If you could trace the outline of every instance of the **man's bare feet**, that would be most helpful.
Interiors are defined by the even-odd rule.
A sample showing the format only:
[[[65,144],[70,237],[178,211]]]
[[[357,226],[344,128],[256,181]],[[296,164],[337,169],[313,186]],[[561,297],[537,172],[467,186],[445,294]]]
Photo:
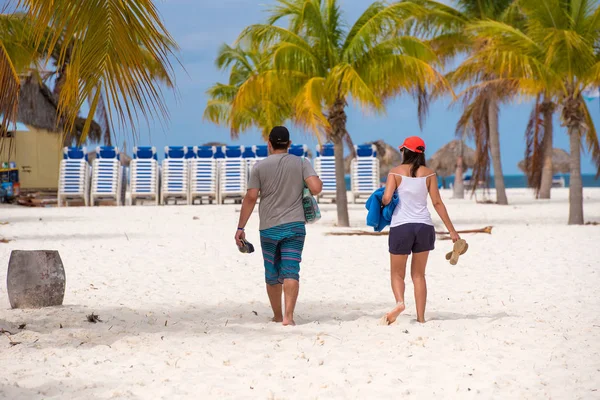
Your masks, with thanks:
[[[270,320],[273,322],[279,323],[283,322],[283,317],[281,316],[277,317],[274,317]]]
[[[389,325],[393,324],[397,319],[398,316],[405,310],[405,306],[404,302],[398,302],[395,308],[390,312],[386,314],[386,320],[388,324]]]
[[[284,317],[282,322],[283,326],[294,326],[296,325],[294,319],[290,317]]]

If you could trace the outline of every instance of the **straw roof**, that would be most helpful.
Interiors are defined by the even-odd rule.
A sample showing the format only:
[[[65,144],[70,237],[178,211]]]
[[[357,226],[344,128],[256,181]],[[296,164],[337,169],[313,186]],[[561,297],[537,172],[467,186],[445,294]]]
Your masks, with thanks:
[[[57,124],[57,113],[58,103],[57,99],[48,86],[40,82],[32,76],[28,76],[22,79],[17,118],[18,122],[20,122],[38,129],[42,129],[59,134],[62,130],[62,124]],[[66,143],[73,143],[82,133],[85,123],[85,118],[77,118],[73,133],[67,135]],[[94,141],[100,141],[102,134],[102,130],[98,122],[92,121],[88,138]]]
[[[377,157],[380,162],[380,177],[385,177],[389,174],[390,170],[401,163],[402,157],[399,151],[394,147],[386,143],[382,140],[378,140],[368,143],[375,145],[377,149]],[[350,173],[351,162],[354,157],[352,154],[345,158],[345,167],[346,173]]]
[[[427,162],[428,167],[432,168],[439,176],[444,177],[454,176],[456,169],[456,165],[460,150],[461,144],[461,140],[454,140],[448,143],[435,153],[433,155]],[[470,169],[474,167],[476,159],[476,152],[472,149],[464,144],[463,144],[463,159],[464,169]]]
[[[554,148],[552,156],[553,170],[553,174],[566,174],[570,173],[570,157],[569,153],[562,149]],[[525,168],[525,160],[520,161],[517,166],[524,172],[527,172]]]

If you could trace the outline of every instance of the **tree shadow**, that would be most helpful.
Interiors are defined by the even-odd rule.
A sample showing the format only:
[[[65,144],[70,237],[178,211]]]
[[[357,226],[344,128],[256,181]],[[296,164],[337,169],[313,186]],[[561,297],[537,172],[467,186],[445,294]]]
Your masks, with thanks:
[[[135,309],[127,307],[91,307],[76,305],[66,305],[35,310],[16,310],[6,311],[2,317],[3,328],[13,332],[12,340],[21,342],[20,346],[36,346],[36,348],[57,347],[74,347],[103,345],[110,346],[123,338],[145,334],[165,336],[180,335],[202,336],[207,335],[224,335],[242,336],[258,332],[262,335],[269,336],[286,334],[289,330],[280,324],[271,322],[272,313],[268,303],[237,303],[229,302],[215,305],[200,305],[188,304],[181,306],[158,305],[155,309]],[[355,321],[364,318],[379,318],[385,304],[379,303],[305,302],[298,306],[295,319],[298,326],[303,329],[321,329],[318,325],[329,325]],[[101,322],[94,323],[87,320],[87,316],[93,313],[98,316]],[[25,330],[18,330],[19,324],[26,324]],[[19,334],[24,332],[28,333],[20,339]],[[39,339],[34,342],[31,337]]]
[[[18,240],[60,241],[67,240],[78,240],[85,241],[120,238],[126,239],[125,233],[119,232],[104,233],[98,232],[96,233],[85,233],[67,234],[63,233],[41,234],[33,234],[17,235],[13,236],[11,240],[17,241]],[[130,239],[135,236],[137,238],[144,235],[140,233],[131,234],[127,233],[127,238]]]
[[[0,395],[7,399],[29,399],[27,400],[54,398],[69,398],[69,394],[65,394],[65,391],[70,392],[74,391],[72,387],[74,382],[80,389],[76,391],[88,389],[85,398],[91,400],[101,399],[99,397],[95,396],[90,392],[93,390],[90,386],[89,382],[85,382],[80,380],[75,381],[71,380],[69,382],[70,387],[68,389],[63,387],[63,383],[54,381],[30,388],[18,385],[16,379],[13,385],[4,385],[0,384]],[[105,381],[104,383],[106,388],[117,386],[118,382],[113,382],[107,385]],[[129,394],[128,398],[133,398]]]
[[[503,318],[511,316],[505,312],[502,312],[490,315],[468,314],[463,314],[447,312],[434,312],[432,316],[428,317],[427,320],[432,321],[444,321],[467,320],[490,319],[490,323]]]

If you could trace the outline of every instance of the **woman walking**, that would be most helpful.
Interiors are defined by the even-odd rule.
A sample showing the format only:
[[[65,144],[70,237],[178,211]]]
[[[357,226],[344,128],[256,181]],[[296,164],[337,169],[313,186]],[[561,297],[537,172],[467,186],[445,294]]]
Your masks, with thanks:
[[[396,306],[385,317],[387,324],[393,324],[405,308],[405,279],[408,256],[412,254],[411,270],[418,322],[424,323],[427,292],[425,273],[429,252],[434,249],[435,239],[435,230],[427,204],[427,195],[431,197],[433,206],[445,225],[454,243],[460,239],[449,217],[445,206],[440,196],[435,172],[426,167],[425,150],[425,143],[420,137],[408,137],[400,148],[403,155],[403,161],[401,165],[391,170],[388,176],[385,192],[382,200],[383,206],[388,205],[391,201],[395,190],[399,197],[399,202],[393,213],[390,226],[389,243],[389,249],[391,261],[391,285],[396,301]]]

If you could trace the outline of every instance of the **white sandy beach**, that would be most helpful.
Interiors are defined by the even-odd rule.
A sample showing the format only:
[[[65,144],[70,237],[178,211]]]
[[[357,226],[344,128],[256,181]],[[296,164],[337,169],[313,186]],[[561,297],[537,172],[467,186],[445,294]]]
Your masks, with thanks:
[[[599,399],[600,391],[600,226],[567,226],[568,189],[554,190],[552,201],[535,201],[529,190],[508,190],[511,206],[504,207],[447,199],[448,210],[459,230],[494,225],[493,235],[464,235],[471,247],[457,266],[450,266],[443,257],[452,244],[439,240],[427,268],[429,293],[425,326],[416,323],[411,281],[407,280],[407,311],[390,327],[377,325],[380,317],[395,303],[389,285],[387,237],[336,237],[324,235],[334,230],[335,210],[331,205],[322,205],[323,221],[308,228],[296,321],[300,325],[290,328],[268,322],[271,316],[265,291],[260,251],[249,256],[238,253],[233,241],[239,206],[56,208],[37,209],[0,207],[1,235],[14,241],[0,245],[0,327],[15,333],[10,339],[21,343],[11,348],[8,337],[0,337],[0,397],[10,399],[158,399],[252,398],[265,399],[398,398]],[[11,310],[6,291],[6,270],[11,249],[59,249],[67,273],[67,289],[63,307],[34,310]],[[600,221],[600,189],[585,189],[585,221]],[[364,205],[351,205],[353,227],[366,230]],[[256,215],[248,226],[248,238],[259,249]],[[95,324],[86,321],[86,315],[95,312],[103,322]]]

